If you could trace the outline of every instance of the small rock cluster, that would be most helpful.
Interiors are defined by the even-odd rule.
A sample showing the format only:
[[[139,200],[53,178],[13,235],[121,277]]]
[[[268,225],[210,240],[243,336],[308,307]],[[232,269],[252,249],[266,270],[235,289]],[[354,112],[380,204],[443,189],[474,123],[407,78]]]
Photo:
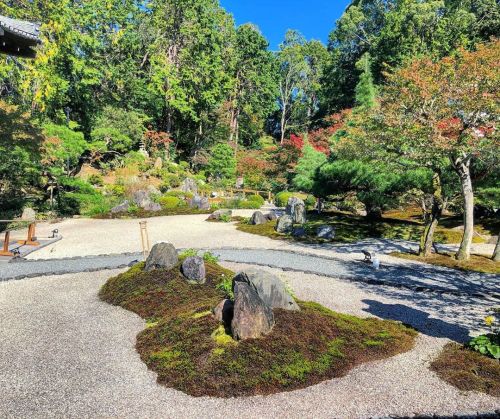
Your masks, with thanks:
[[[132,198],[132,202],[139,207],[147,211],[154,212],[158,212],[162,209],[160,204],[153,202],[152,195],[161,195],[160,191],[151,186],[146,190],[139,190],[134,192]],[[131,202],[127,200],[111,209],[111,213],[115,214],[125,212],[130,208]]]
[[[208,218],[208,220],[220,221],[222,217],[227,217],[231,218],[232,216],[232,210],[228,209],[221,209],[213,212]]]
[[[172,269],[179,263],[179,259],[177,251],[171,243],[162,242],[154,245],[149,254],[145,264],[145,271],[151,271],[157,269]],[[181,271],[188,282],[194,284],[203,284],[206,280],[206,270],[203,258],[196,256],[188,257],[182,262]]]
[[[255,211],[252,215],[249,222],[252,225],[259,225],[267,223],[267,222],[276,220],[277,218],[276,214],[273,212],[269,212],[271,213],[264,214],[260,211]]]
[[[213,310],[215,318],[231,330],[233,338],[238,340],[255,339],[270,333],[275,323],[273,309],[278,308],[288,310],[299,310],[299,307],[293,298],[287,291],[283,283],[275,276],[263,270],[250,269],[236,275],[233,279],[234,302],[227,299],[223,300]]]
[[[233,338],[238,340],[255,339],[270,333],[275,323],[273,309],[301,310],[294,299],[289,293],[281,280],[276,276],[263,270],[249,269],[237,274],[232,281],[234,300],[224,299],[213,309],[213,314],[218,321],[224,324],[226,328],[231,330]],[[158,269],[171,269],[178,265],[179,259],[177,251],[171,243],[162,242],[154,245],[145,263],[145,271],[152,271]],[[196,256],[187,257],[182,263],[181,271],[188,283],[195,284],[203,284],[206,280],[206,270],[203,258]]]
[[[275,229],[278,233],[285,234],[290,234],[295,237],[303,237],[307,235],[306,229],[302,226],[306,223],[306,209],[304,201],[295,197],[291,197],[288,202],[285,214],[279,218]],[[330,241],[334,239],[335,235],[335,231],[333,227],[328,225],[323,225],[317,228],[316,233],[317,238]]]

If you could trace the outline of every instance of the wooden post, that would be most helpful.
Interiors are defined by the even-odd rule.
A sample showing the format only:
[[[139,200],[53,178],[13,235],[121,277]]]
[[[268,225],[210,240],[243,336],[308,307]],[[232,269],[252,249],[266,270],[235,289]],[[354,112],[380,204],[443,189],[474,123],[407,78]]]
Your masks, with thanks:
[[[268,201],[270,204],[272,200],[271,191],[268,191]]]
[[[150,249],[150,245],[148,233],[147,228],[147,221],[143,221],[139,222],[140,226],[140,230],[141,238],[142,248],[144,259],[146,259],[149,254]]]
[[[10,233],[10,232],[8,229],[5,233],[5,237],[2,251],[0,251],[0,256],[14,256],[14,254],[13,253],[9,251]]]
[[[35,246],[39,246],[40,244],[36,239],[35,233],[36,223],[33,222],[29,224],[27,240],[20,240],[19,239],[18,244],[23,245]]]

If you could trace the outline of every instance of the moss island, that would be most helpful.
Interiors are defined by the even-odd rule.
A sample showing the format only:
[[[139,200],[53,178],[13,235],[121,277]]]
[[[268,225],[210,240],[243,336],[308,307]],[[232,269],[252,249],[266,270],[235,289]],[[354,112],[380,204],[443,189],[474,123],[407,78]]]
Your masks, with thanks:
[[[216,320],[212,311],[222,299],[229,298],[227,285],[235,274],[212,261],[205,261],[206,281],[202,284],[189,284],[181,272],[181,262],[169,270],[159,269],[148,272],[144,270],[144,263],[137,264],[128,271],[108,280],[100,292],[100,298],[108,303],[122,307],[139,315],[146,320],[146,329],[137,336],[137,350],[148,367],[158,374],[158,382],[193,396],[233,397],[240,396],[265,395],[307,387],[322,381],[342,376],[358,364],[383,359],[407,351],[413,347],[416,332],[399,323],[371,318],[364,319],[334,312],[316,303],[298,301],[301,311],[274,310],[275,325],[270,333],[260,338],[237,341],[230,334],[230,330]]]

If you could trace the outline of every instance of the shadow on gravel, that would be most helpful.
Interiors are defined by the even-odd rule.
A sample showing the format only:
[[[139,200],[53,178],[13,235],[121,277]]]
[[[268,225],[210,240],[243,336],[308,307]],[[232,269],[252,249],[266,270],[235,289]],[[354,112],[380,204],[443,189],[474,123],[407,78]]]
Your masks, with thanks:
[[[461,326],[438,319],[430,318],[428,313],[402,304],[385,304],[378,301],[365,299],[361,301],[369,306],[362,310],[384,319],[391,320],[400,321],[415,328],[421,333],[430,336],[440,338],[447,338],[459,342],[466,342],[469,338],[469,330]]]

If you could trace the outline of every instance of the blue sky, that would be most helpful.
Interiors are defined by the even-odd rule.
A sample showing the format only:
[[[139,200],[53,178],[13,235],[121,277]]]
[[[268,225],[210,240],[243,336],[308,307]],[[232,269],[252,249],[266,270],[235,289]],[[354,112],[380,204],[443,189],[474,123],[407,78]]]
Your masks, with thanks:
[[[222,6],[228,11],[233,14],[238,25],[249,22],[255,23],[269,40],[271,49],[276,50],[282,40],[287,29],[296,29],[303,33],[307,39],[317,39],[326,43],[330,32],[334,26],[335,22],[341,15],[351,0],[221,0]]]

